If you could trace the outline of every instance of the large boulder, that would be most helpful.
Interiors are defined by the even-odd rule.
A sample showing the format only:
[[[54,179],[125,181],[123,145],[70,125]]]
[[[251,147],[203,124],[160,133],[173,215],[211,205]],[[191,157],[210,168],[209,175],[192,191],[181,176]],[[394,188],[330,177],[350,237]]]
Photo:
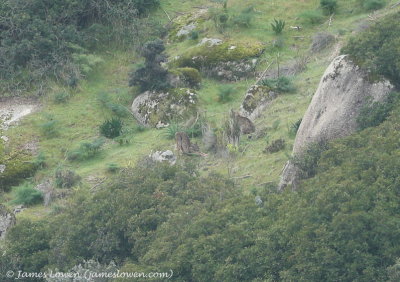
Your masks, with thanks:
[[[373,101],[384,101],[388,96],[394,87],[387,81],[378,81],[372,82],[367,78],[367,74],[356,65],[345,55],[341,55],[333,60],[325,72],[321,80],[317,90],[303,118],[295,139],[293,150],[293,156],[301,156],[311,144],[325,142],[350,135],[357,130],[357,118],[363,106],[367,103],[370,98]],[[296,165],[289,161],[284,168],[279,188],[282,189],[291,184],[293,189],[296,189],[299,178],[299,169]]]
[[[2,205],[0,205],[0,239],[2,239],[5,237],[6,233],[11,227],[15,225],[16,221],[15,214],[9,211],[8,211],[6,207]]]
[[[249,119],[254,121],[258,117],[259,117],[264,110],[268,107],[277,96],[275,92],[270,90],[267,86],[257,85],[253,85],[248,89],[246,93],[242,104],[240,108],[240,114],[245,117],[249,118]]]
[[[189,116],[195,112],[197,103],[197,95],[194,90],[186,88],[177,88],[162,92],[150,91],[146,91],[134,99],[132,106],[132,112],[134,116],[138,121],[140,123],[145,126],[156,126],[162,124],[167,124],[173,118]]]
[[[236,81],[246,77],[254,75],[254,73],[258,60],[257,58],[263,53],[265,46],[259,42],[250,42],[226,41],[216,38],[204,38],[198,45],[190,48],[170,62],[170,66],[177,67],[188,67],[195,68],[210,77],[221,80],[230,81]]]

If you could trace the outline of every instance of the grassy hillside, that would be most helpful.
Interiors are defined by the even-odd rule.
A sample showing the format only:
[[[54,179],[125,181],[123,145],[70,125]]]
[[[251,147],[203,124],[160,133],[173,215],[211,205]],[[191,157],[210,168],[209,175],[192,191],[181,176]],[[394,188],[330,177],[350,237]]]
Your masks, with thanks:
[[[106,264],[114,260],[126,270],[139,269],[145,271],[157,266],[176,269],[180,281],[234,281],[291,280],[308,281],[363,281],[387,278],[386,267],[394,264],[399,252],[394,243],[399,238],[396,230],[398,203],[390,202],[388,211],[384,200],[397,195],[398,177],[390,174],[391,165],[396,170],[398,165],[390,156],[398,155],[397,136],[386,133],[398,130],[398,106],[389,120],[379,127],[365,130],[352,137],[338,141],[323,155],[318,175],[304,184],[305,192],[276,194],[272,192],[284,165],[290,157],[295,136],[291,128],[304,114],[327,66],[349,39],[361,31],[363,27],[392,12],[391,6],[399,1],[386,1],[385,7],[376,11],[366,9],[359,0],[339,1],[337,10],[331,15],[324,14],[319,1],[228,0],[225,8],[218,1],[198,0],[185,1],[160,0],[160,8],[150,12],[149,17],[160,21],[170,32],[163,38],[170,61],[194,49],[203,38],[216,38],[234,43],[261,44],[266,49],[258,59],[256,71],[242,81],[224,82],[203,74],[198,94],[200,115],[218,134],[222,131],[231,109],[239,110],[247,89],[255,83],[262,72],[280,70],[295,63],[301,64],[305,69],[289,78],[295,87],[295,92],[279,94],[255,122],[257,130],[266,132],[260,139],[242,136],[239,146],[227,154],[209,153],[205,156],[178,156],[178,168],[164,166],[146,167],[141,160],[155,150],[175,150],[175,140],[168,139],[167,129],[143,128],[129,113],[133,99],[140,93],[137,87],[128,87],[129,73],[141,66],[143,59],[135,49],[96,51],[101,60],[74,89],[51,79],[45,94],[34,99],[41,108],[4,133],[10,140],[4,144],[5,152],[21,151],[28,144],[34,144],[36,153],[28,161],[41,164],[32,177],[20,181],[32,186],[54,179],[58,170],[71,170],[82,178],[67,189],[55,188],[69,195],[46,206],[35,203],[17,215],[18,226],[12,231],[17,239],[10,239],[9,248],[19,254],[9,260],[7,267],[23,266],[28,269],[55,267],[68,270],[83,259],[95,258]],[[74,159],[69,156],[85,142],[89,145],[100,137],[99,127],[104,121],[118,116],[123,122],[123,134],[119,139],[108,139],[92,157]],[[177,29],[188,23],[187,19],[200,11],[205,11],[195,30],[197,34],[186,38],[176,38]],[[374,239],[365,244],[357,235],[370,225],[376,227],[382,208],[382,216],[391,220],[384,230],[373,232]],[[335,38],[330,45],[318,52],[310,50],[315,35],[321,32],[331,33]],[[0,203],[12,209],[18,196],[15,188],[0,187]],[[229,86],[234,89],[231,99],[223,104],[218,99],[221,88]],[[277,139],[284,139],[286,146],[276,153],[264,152]],[[270,26],[274,19],[286,21],[282,34],[276,34]],[[368,195],[379,194],[379,200],[357,201],[364,186]],[[393,248],[377,246],[379,236],[383,236]],[[227,15],[226,23],[217,22],[211,15]],[[255,195],[261,195],[264,204],[258,208],[254,203]],[[342,273],[343,263],[348,258],[352,265]],[[346,215],[350,221],[362,222],[351,230]],[[57,258],[58,250],[65,256],[65,262]],[[70,229],[61,226],[64,221],[76,228]],[[182,232],[176,235],[170,226],[176,226]],[[337,258],[338,263],[330,268],[331,258]],[[374,157],[374,165],[369,162],[369,151]],[[202,147],[200,137],[191,139]],[[328,267],[315,267],[320,260]],[[380,139],[386,151],[378,150]],[[343,232],[340,239],[334,236],[335,232]],[[321,244],[314,245],[312,238],[317,238]],[[360,154],[358,159],[351,159],[351,154]],[[116,176],[112,168],[123,172]],[[335,160],[335,155],[340,157],[340,166]],[[328,203],[338,200],[334,208]],[[336,211],[340,214],[335,217],[329,216]],[[366,213],[373,209],[372,218]],[[167,246],[161,246],[166,241],[172,242]],[[383,192],[386,181],[389,188]],[[384,177],[380,178],[380,168]]]

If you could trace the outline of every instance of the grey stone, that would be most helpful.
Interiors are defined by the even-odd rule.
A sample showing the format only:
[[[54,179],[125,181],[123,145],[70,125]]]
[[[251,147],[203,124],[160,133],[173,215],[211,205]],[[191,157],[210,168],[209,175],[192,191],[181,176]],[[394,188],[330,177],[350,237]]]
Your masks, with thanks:
[[[176,157],[171,150],[166,150],[168,151],[157,151],[153,153],[152,152],[149,156],[153,161],[160,162],[167,162],[173,165],[176,163]]]
[[[7,210],[7,209],[4,205],[0,205],[0,239],[4,239],[8,230],[13,226],[15,225],[16,221],[16,219],[14,213],[11,212]]]
[[[362,108],[370,98],[373,101],[384,101],[388,95],[394,88],[392,84],[386,80],[382,81],[370,82],[367,78],[367,74],[356,66],[346,55],[342,55],[335,58],[324,73],[317,90],[303,118],[295,139],[293,150],[293,156],[300,156],[305,152],[310,144],[320,142],[327,142],[334,139],[348,136],[357,130],[357,118]],[[293,188],[296,189],[299,176],[299,169],[289,161],[283,171],[279,188],[281,190],[291,183]]]

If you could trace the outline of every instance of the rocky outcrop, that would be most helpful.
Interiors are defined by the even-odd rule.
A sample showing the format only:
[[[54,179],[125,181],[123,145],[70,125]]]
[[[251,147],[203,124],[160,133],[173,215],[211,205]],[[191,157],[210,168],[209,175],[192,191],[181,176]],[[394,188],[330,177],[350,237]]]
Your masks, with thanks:
[[[172,165],[174,165],[175,164],[177,159],[176,157],[171,150],[166,150],[168,151],[157,151],[153,153],[150,154],[149,157],[152,160],[156,162],[167,162]]]
[[[163,92],[147,91],[141,94],[133,101],[132,108],[132,113],[139,123],[145,126],[167,125],[172,118],[181,117],[189,115],[196,111],[197,95],[195,91],[187,88],[177,88],[176,89],[172,89]]]
[[[393,86],[387,81],[370,82],[367,78],[366,74],[345,55],[343,55],[334,59],[323,75],[317,90],[303,118],[295,139],[293,151],[293,156],[301,156],[310,144],[329,141],[338,138],[344,137],[349,135],[357,130],[357,118],[363,106],[367,103],[370,98],[373,101],[384,101],[393,89]],[[289,161],[284,168],[279,187],[280,191],[290,184],[296,190],[299,177],[299,168]]]
[[[3,239],[10,228],[15,225],[16,221],[15,215],[11,212],[7,210],[5,206],[1,205],[0,206],[0,239]]]
[[[248,42],[226,41],[216,38],[203,38],[203,40],[196,46],[189,48],[183,53],[170,62],[171,67],[189,67],[197,69],[207,76],[220,80],[227,81],[237,81],[245,77],[254,76],[255,69],[258,61],[258,57],[262,54],[266,47],[260,42]]]
[[[243,116],[248,118],[254,121],[271,103],[277,96],[277,93],[271,91],[268,87],[260,85],[253,85],[248,89],[243,102],[240,108],[239,113]]]

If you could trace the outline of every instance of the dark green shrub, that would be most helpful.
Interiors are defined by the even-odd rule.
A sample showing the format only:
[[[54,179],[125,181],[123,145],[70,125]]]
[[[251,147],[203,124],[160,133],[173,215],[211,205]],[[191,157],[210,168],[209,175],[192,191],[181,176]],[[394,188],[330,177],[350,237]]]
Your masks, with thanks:
[[[74,160],[81,161],[86,160],[92,158],[97,155],[101,148],[104,144],[106,139],[102,138],[98,138],[91,142],[83,142],[78,148],[67,153],[67,159],[71,161],[76,161]]]
[[[251,6],[250,6],[241,11],[241,13],[237,15],[234,16],[232,20],[234,25],[241,27],[249,28],[251,24],[251,22],[254,16],[254,8]]]
[[[113,118],[110,120],[106,120],[100,127],[100,133],[104,136],[108,138],[115,138],[121,135],[122,127],[122,121],[118,118]]]
[[[325,13],[326,14],[330,15],[334,13],[336,11],[338,4],[337,5],[337,0],[321,0],[320,3],[320,5],[322,9]]]
[[[55,183],[57,187],[62,188],[70,188],[72,187],[80,181],[81,177],[73,171],[65,168],[60,167],[56,169],[55,176]]]
[[[324,17],[321,11],[317,10],[309,10],[300,14],[299,17],[306,23],[313,24],[311,25],[322,23],[322,22],[324,19]]]
[[[46,115],[45,117],[46,121],[45,122],[40,124],[40,128],[42,135],[46,137],[47,138],[53,138],[59,135],[59,124],[58,120],[54,119],[55,118],[51,115]]]
[[[268,146],[265,148],[264,153],[275,153],[280,151],[284,149],[286,145],[286,143],[284,139],[277,139],[273,141],[272,142],[269,146]]]
[[[234,86],[230,85],[223,85],[219,87],[218,92],[218,102],[222,103],[226,103],[231,101],[234,98],[232,97],[237,91]]]
[[[400,86],[400,50],[398,47],[400,44],[400,25],[395,23],[400,22],[400,11],[385,17],[377,22],[367,30],[350,39],[347,45],[342,50],[342,54],[349,54],[352,60],[361,67],[369,72],[371,80],[379,79],[382,76],[390,80],[395,86]]]
[[[261,84],[268,87],[272,90],[281,93],[288,93],[293,92],[297,89],[296,88],[293,84],[292,80],[285,76],[282,76],[276,79],[265,79],[261,81]]]
[[[26,183],[19,186],[13,188],[14,200],[11,202],[14,204],[22,204],[27,206],[34,205],[39,203],[43,201],[43,196],[41,192],[37,190],[35,190],[31,184]]]
[[[360,112],[359,116],[357,118],[357,122],[360,130],[370,127],[373,127],[378,125],[385,121],[389,116],[399,98],[399,94],[394,93],[389,95],[388,100],[383,102],[369,102],[364,105]]]
[[[164,137],[165,137],[170,140],[175,139],[175,135],[177,132],[181,132],[184,131],[183,126],[182,126],[177,122],[174,121],[169,124],[169,126],[164,129],[163,132]]]
[[[168,71],[161,66],[161,63],[165,62],[167,58],[163,53],[165,49],[164,42],[160,39],[155,39],[157,40],[147,42],[143,47],[141,53],[145,60],[145,65],[142,67],[140,67],[131,73],[129,79],[129,86],[139,86],[141,91],[154,90],[163,90],[169,88],[170,86],[167,79]]]
[[[274,21],[275,22],[271,23],[272,29],[276,35],[281,34],[285,27],[285,21],[281,20],[274,19]]]
[[[191,40],[197,40],[199,37],[199,32],[195,30],[194,30],[190,32],[189,37]]]
[[[302,121],[302,118],[299,119],[299,120],[291,124],[289,128],[289,136],[294,136],[292,137],[296,136],[297,133]]]
[[[303,179],[307,179],[312,177],[316,175],[318,167],[318,162],[320,159],[323,152],[329,148],[327,143],[323,142],[319,143],[317,142],[309,145],[304,153],[300,155],[294,156],[292,160],[295,165],[300,169],[300,177]]]
[[[107,171],[111,173],[116,173],[119,169],[120,171],[120,167],[119,165],[114,163],[109,163],[111,164],[107,164]]]
[[[58,92],[54,94],[54,103],[58,104],[65,103],[70,99],[70,95],[69,93],[65,91],[60,91],[62,92]]]
[[[377,10],[382,8],[386,5],[386,1],[382,0],[361,0],[363,8],[368,11]]]

